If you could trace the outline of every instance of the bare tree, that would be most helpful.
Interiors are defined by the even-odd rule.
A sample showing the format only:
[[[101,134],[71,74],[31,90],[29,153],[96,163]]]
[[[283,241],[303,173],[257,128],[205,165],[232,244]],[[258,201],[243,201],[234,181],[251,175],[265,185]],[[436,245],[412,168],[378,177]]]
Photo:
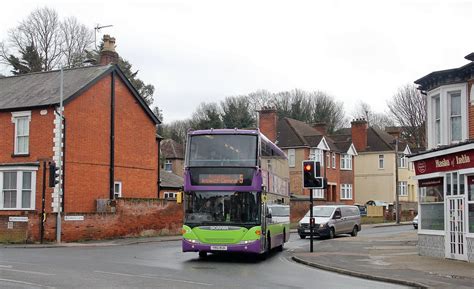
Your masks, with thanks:
[[[86,56],[85,53],[86,49],[89,48],[94,41],[93,34],[92,30],[88,28],[84,25],[78,22],[78,20],[74,17],[70,17],[63,20],[60,25],[64,41],[63,43],[64,45],[63,52],[64,50],[64,60],[65,64],[69,67],[74,67],[81,66],[84,61]]]
[[[20,22],[18,26],[9,30],[7,40],[0,43],[0,59],[3,64],[12,65],[11,60],[15,58],[20,59],[22,55],[28,54],[29,47],[37,51],[42,61],[41,66],[43,71],[48,71],[57,68],[61,65],[71,67],[82,66],[85,56],[87,48],[93,43],[92,30],[81,24],[73,17],[68,18],[61,22],[57,13],[54,9],[46,7],[39,8],[30,13],[25,19]]]
[[[186,144],[186,139],[188,130],[192,127],[191,122],[188,118],[187,120],[180,120],[174,121],[168,124],[163,124],[162,127],[163,132],[162,133],[164,138],[169,138],[174,140],[184,145]]]
[[[368,121],[369,126],[374,126],[384,131],[385,127],[392,126],[395,124],[392,118],[391,118],[385,114],[375,112],[368,103],[361,101],[357,105],[353,112],[352,116],[354,119],[359,118],[363,118]]]
[[[390,112],[393,117],[402,128],[402,132],[404,135],[405,139],[418,148],[425,146],[426,135],[425,132],[426,110],[426,98],[417,90],[416,85],[408,84],[400,88],[399,88],[397,92],[388,103],[388,105]]]

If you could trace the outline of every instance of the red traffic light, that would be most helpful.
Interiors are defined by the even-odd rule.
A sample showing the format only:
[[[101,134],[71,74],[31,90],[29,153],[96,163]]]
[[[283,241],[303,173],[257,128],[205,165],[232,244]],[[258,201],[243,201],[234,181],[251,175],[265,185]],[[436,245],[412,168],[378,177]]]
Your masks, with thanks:
[[[306,164],[304,167],[305,171],[311,171],[312,170],[312,166],[310,164]]]

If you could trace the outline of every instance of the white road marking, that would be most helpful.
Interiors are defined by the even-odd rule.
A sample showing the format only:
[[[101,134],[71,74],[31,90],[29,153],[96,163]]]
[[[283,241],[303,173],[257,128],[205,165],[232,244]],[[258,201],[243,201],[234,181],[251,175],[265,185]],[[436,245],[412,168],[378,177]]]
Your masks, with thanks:
[[[0,265],[0,268],[12,268],[12,266],[10,265]]]
[[[17,280],[7,279],[1,279],[0,277],[0,281],[3,281],[13,283],[22,284],[24,285],[37,286],[52,289],[56,288],[55,287],[47,286],[39,284],[31,283]]]
[[[178,279],[174,279],[156,276],[156,275],[147,274],[139,275],[123,273],[112,272],[100,271],[93,271],[96,273],[124,276],[131,277],[147,278],[164,280],[165,281],[179,282],[184,283],[199,285],[208,286],[213,286],[213,284],[197,282],[184,280]]]
[[[0,271],[10,271],[15,272],[26,273],[40,275],[49,276],[53,276],[57,274],[44,273],[42,272],[31,271],[19,270],[15,269],[3,268],[0,267]]]

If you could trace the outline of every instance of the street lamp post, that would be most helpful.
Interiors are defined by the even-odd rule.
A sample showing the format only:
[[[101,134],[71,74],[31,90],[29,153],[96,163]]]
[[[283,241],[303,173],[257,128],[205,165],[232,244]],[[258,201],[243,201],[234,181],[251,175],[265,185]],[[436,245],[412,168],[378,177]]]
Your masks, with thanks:
[[[59,131],[55,136],[59,136],[58,143],[57,151],[59,156],[58,159],[58,171],[59,175],[58,186],[58,196],[57,194],[58,202],[56,203],[57,209],[57,224],[56,237],[57,243],[61,243],[61,235],[62,229],[61,224],[62,218],[61,220],[62,199],[63,195],[62,184],[63,182],[62,177],[63,171],[62,166],[63,166],[62,162],[63,152],[63,98],[64,76],[63,68],[61,65],[60,72],[60,100],[59,123]]]

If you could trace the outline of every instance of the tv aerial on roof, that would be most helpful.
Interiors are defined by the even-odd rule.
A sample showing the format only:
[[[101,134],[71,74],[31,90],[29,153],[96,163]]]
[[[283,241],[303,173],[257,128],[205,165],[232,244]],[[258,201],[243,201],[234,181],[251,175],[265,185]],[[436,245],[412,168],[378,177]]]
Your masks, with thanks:
[[[101,29],[106,28],[113,27],[113,25],[103,25],[97,24],[95,28],[94,26],[94,32],[95,30],[94,37],[94,42],[96,50],[97,50],[97,46],[96,39],[97,33],[100,32]]]

